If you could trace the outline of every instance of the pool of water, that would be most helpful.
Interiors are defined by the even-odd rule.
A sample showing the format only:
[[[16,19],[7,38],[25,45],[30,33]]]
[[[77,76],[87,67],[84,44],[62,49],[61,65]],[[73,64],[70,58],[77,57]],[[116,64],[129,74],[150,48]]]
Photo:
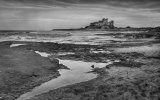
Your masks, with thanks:
[[[73,84],[82,82],[87,81],[88,81],[97,77],[97,74],[91,73],[86,73],[93,70],[92,69],[91,66],[93,65],[98,68],[101,68],[106,66],[107,65],[111,64],[111,62],[105,63],[86,62],[80,61],[64,60],[59,59],[59,62],[68,67],[69,69],[70,67],[70,70],[60,69],[59,72],[61,75],[57,78],[51,80],[33,89],[32,91],[25,94],[21,96],[16,100],[26,100],[30,98],[35,96],[36,95],[44,93],[49,91],[55,89],[65,86]],[[34,51],[38,54],[39,54],[44,57],[48,57],[49,55],[49,54],[42,52]]]
[[[28,45],[26,44],[11,44],[10,47],[12,47],[10,48],[19,46],[24,45]]]

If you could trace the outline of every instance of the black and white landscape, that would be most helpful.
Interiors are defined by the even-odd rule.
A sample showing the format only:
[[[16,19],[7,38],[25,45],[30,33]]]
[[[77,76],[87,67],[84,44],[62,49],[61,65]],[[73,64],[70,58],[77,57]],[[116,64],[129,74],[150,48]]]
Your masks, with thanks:
[[[160,1],[156,0],[0,0],[0,100],[159,100],[160,98],[160,6]]]

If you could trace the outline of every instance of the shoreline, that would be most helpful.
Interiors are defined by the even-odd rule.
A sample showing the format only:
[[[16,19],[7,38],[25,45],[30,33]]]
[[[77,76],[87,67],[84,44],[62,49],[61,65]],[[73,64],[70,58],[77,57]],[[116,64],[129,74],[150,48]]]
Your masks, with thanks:
[[[159,97],[157,93],[159,93],[154,86],[159,87],[158,82],[160,82],[158,77],[159,73],[159,57],[160,51],[154,51],[158,54],[154,55],[148,56],[138,51],[125,52],[115,52],[114,49],[127,48],[143,46],[150,45],[146,48],[151,48],[155,44],[159,44],[158,40],[153,39],[145,41],[145,40],[136,43],[137,39],[133,39],[133,44],[130,42],[119,43],[115,42],[104,45],[97,45],[63,44],[47,42],[37,42],[15,41],[10,41],[0,42],[0,59],[0,63],[4,65],[0,65],[1,70],[0,75],[1,75],[0,79],[7,80],[5,81],[1,81],[0,87],[3,91],[0,92],[0,97],[6,99],[13,100],[23,94],[32,90],[35,86],[39,86],[41,84],[59,76],[60,76],[58,69],[65,67],[58,67],[59,65],[58,61],[54,58],[59,58],[63,59],[90,62],[100,62],[117,61],[108,66],[104,66],[104,68],[94,68],[92,72],[93,73],[99,74],[97,78],[89,81],[75,84],[64,87],[44,93],[29,99],[30,100],[40,100],[49,99],[53,100],[64,99],[69,98],[69,100],[79,100],[81,97],[83,100],[87,99],[96,100],[107,100],[105,99],[115,100],[118,98],[131,98],[141,100],[147,97],[147,98],[154,97],[154,100]],[[43,52],[53,54],[47,58],[42,57],[34,52],[36,51]],[[149,82],[147,86],[152,88],[147,91],[155,93],[148,95],[144,87],[146,83],[151,81],[155,85],[153,86]],[[20,45],[16,47],[10,48],[10,45],[15,44],[27,44],[25,45]],[[5,66],[9,68],[9,69],[3,67]],[[124,91],[119,91],[122,89]],[[138,88],[135,86],[139,86]]]
[[[154,100],[157,100],[159,91],[153,86],[159,86],[159,82],[160,80],[158,77],[160,68],[159,67],[159,59],[148,58],[147,56],[140,53],[136,53],[132,52],[133,53],[118,53],[119,56],[119,54],[123,57],[119,57],[117,58],[122,60],[120,62],[116,62],[108,66],[111,69],[107,69],[106,67],[98,69],[93,70],[93,72],[98,73],[98,77],[89,81],[75,84],[63,87],[44,93],[41,94],[29,99],[30,100],[40,100],[49,99],[53,100],[64,99],[68,98],[70,100],[84,100],[88,99],[95,100],[107,100],[105,99],[113,100],[117,100],[117,98],[121,98],[122,100],[125,98],[128,100],[130,99],[128,98],[132,98],[136,100],[141,100],[147,97],[148,98],[153,97]],[[70,54],[71,58],[66,55],[66,56],[67,57],[63,56],[61,57],[65,59],[75,60],[74,56]],[[77,60],[83,61],[85,57],[81,56],[83,57],[78,57]],[[151,86],[151,89],[147,90],[145,90],[146,85],[144,84],[149,84],[147,85],[147,89]],[[101,59],[97,55],[101,55],[100,53],[96,55],[96,58],[97,59]],[[147,91],[152,92],[154,92],[154,94],[147,94]],[[93,60],[95,59],[93,58],[90,60],[95,62],[98,60]],[[114,54],[112,54],[111,61],[113,56],[113,59],[115,59],[113,55],[117,56]],[[97,61],[102,62],[102,59]],[[124,88],[123,89],[125,90],[118,90],[120,89]],[[137,86],[139,87],[137,90]],[[152,83],[147,83],[150,82]],[[114,91],[116,92],[111,92]],[[126,95],[121,95],[124,94]]]
[[[0,49],[1,54],[0,55],[0,64],[1,62],[0,68],[1,72],[0,73],[1,77],[0,78],[0,87],[2,91],[0,93],[0,97],[6,100],[14,100],[19,97],[19,96],[25,92],[27,92],[31,91],[34,87],[38,86],[43,83],[48,81],[59,76],[60,76],[58,69],[59,69],[57,60],[52,59],[52,61],[46,58],[44,58],[40,56],[34,52],[29,50],[16,48],[10,48],[8,42],[2,42],[4,43],[0,43],[1,48]]]

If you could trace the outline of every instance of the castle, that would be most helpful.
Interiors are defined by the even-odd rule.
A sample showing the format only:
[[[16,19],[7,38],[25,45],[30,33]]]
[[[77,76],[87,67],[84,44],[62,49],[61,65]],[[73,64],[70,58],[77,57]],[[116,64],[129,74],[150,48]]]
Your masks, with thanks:
[[[113,20],[109,21],[108,22],[108,18],[103,18],[103,19],[97,22],[90,23],[90,25],[85,27],[85,29],[113,29],[114,27],[114,21]]]

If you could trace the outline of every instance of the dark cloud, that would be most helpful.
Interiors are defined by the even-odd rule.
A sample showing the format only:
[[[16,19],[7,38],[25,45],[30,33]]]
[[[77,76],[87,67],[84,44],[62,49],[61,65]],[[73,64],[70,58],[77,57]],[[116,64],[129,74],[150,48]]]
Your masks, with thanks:
[[[117,7],[122,7],[127,8],[125,7],[136,8],[141,8],[148,9],[146,8],[151,9],[156,9],[156,11],[160,11],[160,6],[159,8],[160,2],[160,0],[1,0],[0,3],[3,4],[4,2],[13,3],[20,3],[26,5],[37,5],[52,6],[54,5],[59,6],[69,6],[69,4],[100,4],[112,6]]]
[[[142,9],[149,9],[153,11],[156,11],[160,12],[160,5],[159,7],[160,3],[160,0],[56,0],[58,1],[72,3],[78,2],[80,4],[98,4],[110,6],[116,7],[127,8]]]
[[[160,20],[159,15],[160,17],[160,0],[0,0],[0,29],[41,29],[62,28],[74,28],[82,27],[86,25],[91,22],[98,20],[104,17],[115,20],[117,26],[127,26],[129,25],[137,27],[146,26],[159,26]]]
[[[125,6],[123,7],[128,6],[132,7],[136,6],[141,7],[147,6],[145,7],[158,7],[160,3],[160,0],[1,0],[0,2],[8,2],[13,3],[13,2],[17,3],[32,4],[36,4],[51,5],[61,3],[75,3],[86,4],[84,3],[89,4],[102,4],[120,6]]]
[[[26,6],[39,7],[47,7],[58,6],[67,7],[65,6],[70,6],[70,2],[69,1],[67,2],[58,1],[54,0],[0,0],[0,7],[3,6],[1,7],[6,6],[11,7],[9,6],[14,7],[16,7],[16,5]]]
[[[146,9],[148,8],[149,9],[155,9],[155,8],[159,10],[158,8],[160,8],[159,4],[160,6],[160,0],[81,0],[78,2],[82,3],[95,4],[99,3],[100,4],[104,4],[116,7],[123,7],[127,8],[125,7],[134,8],[141,8],[144,9],[142,8]]]
[[[68,3],[79,3],[79,0],[56,0],[56,1]]]

